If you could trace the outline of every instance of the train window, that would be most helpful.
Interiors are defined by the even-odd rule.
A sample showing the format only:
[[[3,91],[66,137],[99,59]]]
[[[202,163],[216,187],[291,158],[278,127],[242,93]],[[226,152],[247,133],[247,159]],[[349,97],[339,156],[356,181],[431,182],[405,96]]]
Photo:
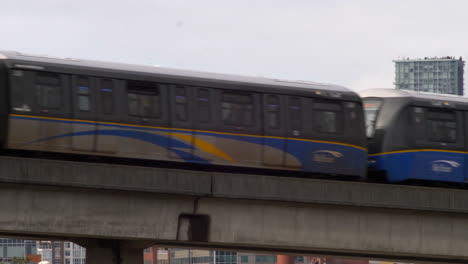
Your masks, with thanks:
[[[160,92],[157,83],[141,82],[135,82],[128,82],[127,87],[128,105],[129,115],[133,116],[142,117],[155,118],[159,118],[161,114],[161,103]]]
[[[76,87],[77,91],[78,109],[80,111],[84,112],[88,112],[91,110],[90,95],[89,79],[85,77],[79,77],[78,80],[78,87]]]
[[[88,87],[78,87],[78,106],[80,111],[86,112],[90,111],[90,92]]]
[[[233,92],[223,92],[222,97],[222,119],[224,124],[228,125],[245,126],[252,126],[254,122],[253,100],[253,96],[249,93],[245,93],[237,92],[231,91]]]
[[[39,105],[43,108],[48,109],[59,109],[61,105],[62,97],[62,93],[61,80],[59,74],[47,73],[38,73],[36,76],[36,91]]]
[[[268,120],[267,120],[269,128],[275,129],[279,128],[281,126],[280,121],[280,101],[278,96],[274,95],[268,95],[267,98],[267,116]]]
[[[198,114],[198,121],[202,123],[207,123],[211,121],[210,100],[210,94],[208,89],[200,88],[199,88],[197,93],[198,107],[197,116]]]
[[[330,102],[314,102],[313,108],[314,126],[316,132],[323,133],[343,133],[343,114],[342,107],[340,103]]]
[[[348,113],[351,120],[354,120],[358,118],[358,114],[356,112],[357,108],[357,104],[353,102],[348,102],[344,103],[344,104],[346,108],[347,108],[345,112]]]
[[[299,132],[302,128],[301,123],[302,119],[301,108],[301,101],[299,97],[289,97],[288,102],[288,115],[290,123],[290,129],[295,133],[299,134]]]
[[[370,99],[363,99],[365,115],[366,127],[366,134],[368,138],[370,138],[374,136],[377,119],[378,112],[382,105],[382,100]]]
[[[102,109],[101,109],[103,114],[112,114],[114,105],[113,102],[113,85],[112,80],[106,79],[102,79],[101,82],[100,94]]]
[[[184,87],[175,87],[175,109],[176,119],[179,121],[187,121],[188,111],[187,99],[186,94],[186,88]]]
[[[446,111],[435,109],[429,109],[427,113],[427,128],[428,136],[429,140],[433,141],[442,142],[456,142],[457,138],[457,132],[456,113],[453,111]]]

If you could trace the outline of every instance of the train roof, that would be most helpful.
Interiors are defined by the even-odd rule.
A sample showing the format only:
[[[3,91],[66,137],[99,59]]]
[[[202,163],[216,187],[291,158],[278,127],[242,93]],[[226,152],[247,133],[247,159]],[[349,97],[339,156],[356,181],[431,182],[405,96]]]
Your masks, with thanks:
[[[362,98],[369,97],[374,97],[385,98],[394,97],[409,98],[417,100],[418,99],[434,101],[445,101],[452,102],[463,103],[468,105],[468,98],[463,96],[443,94],[424,92],[413,91],[409,90],[403,90],[392,88],[376,88],[364,90],[359,92],[359,94]]]
[[[123,74],[144,77],[160,77],[199,81],[209,83],[241,85],[249,86],[253,88],[248,90],[260,91],[258,88],[268,89],[272,92],[281,93],[287,93],[296,95],[309,96],[313,95],[318,96],[340,98],[348,100],[361,100],[358,94],[345,87],[337,85],[310,82],[306,81],[296,81],[259,77],[253,77],[236,75],[184,70],[170,68],[119,63],[77,59],[71,58],[62,58],[27,54],[11,51],[0,51],[0,60],[5,60],[8,67],[13,68],[19,68],[46,71],[52,71],[56,72],[58,67],[66,73],[76,71],[81,71],[86,70],[95,73],[119,75]]]

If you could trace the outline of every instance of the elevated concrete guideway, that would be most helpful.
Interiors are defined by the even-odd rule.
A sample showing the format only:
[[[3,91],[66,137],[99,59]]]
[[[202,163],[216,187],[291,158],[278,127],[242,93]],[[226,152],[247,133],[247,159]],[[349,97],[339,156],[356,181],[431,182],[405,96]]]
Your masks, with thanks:
[[[0,157],[0,234],[27,236],[43,236],[70,239],[88,247],[88,263],[122,263],[136,263],[142,260],[141,250],[153,244],[306,254],[317,254],[448,263],[468,263],[468,191],[461,190],[290,178],[189,171],[168,169],[5,157]]]

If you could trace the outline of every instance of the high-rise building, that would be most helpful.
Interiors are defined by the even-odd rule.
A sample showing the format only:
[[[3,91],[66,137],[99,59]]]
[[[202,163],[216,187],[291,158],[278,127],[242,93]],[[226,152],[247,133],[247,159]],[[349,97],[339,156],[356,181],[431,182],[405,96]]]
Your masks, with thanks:
[[[421,59],[410,59],[394,60],[395,64],[395,85],[397,89],[401,89],[428,92],[459,95],[463,95],[464,81],[463,83],[464,64],[465,64],[461,57],[457,59],[453,57],[429,58],[428,57]]]
[[[37,255],[36,245],[36,241],[19,239],[5,238],[0,239],[0,263],[11,263],[13,259],[24,259],[28,258],[28,255]]]

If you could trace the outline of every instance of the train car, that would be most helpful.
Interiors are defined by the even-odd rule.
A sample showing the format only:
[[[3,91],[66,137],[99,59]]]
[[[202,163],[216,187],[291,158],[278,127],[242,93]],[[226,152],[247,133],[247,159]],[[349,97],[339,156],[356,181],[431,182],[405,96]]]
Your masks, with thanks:
[[[3,149],[87,155],[165,161],[175,161],[187,164],[200,164],[301,171],[330,175],[334,174],[363,177],[366,172],[367,154],[362,102],[357,94],[341,86],[189,71],[156,67],[29,55],[15,52],[0,52],[0,88],[1,93],[0,142]]]
[[[429,93],[422,93],[393,89],[370,89],[361,92],[365,109],[366,121],[366,132],[368,139],[370,173],[384,174],[389,182],[400,182],[408,180],[421,181],[454,182],[461,183],[466,182],[468,173],[467,160],[467,148],[465,136],[468,132],[466,125],[468,120],[468,98]]]

